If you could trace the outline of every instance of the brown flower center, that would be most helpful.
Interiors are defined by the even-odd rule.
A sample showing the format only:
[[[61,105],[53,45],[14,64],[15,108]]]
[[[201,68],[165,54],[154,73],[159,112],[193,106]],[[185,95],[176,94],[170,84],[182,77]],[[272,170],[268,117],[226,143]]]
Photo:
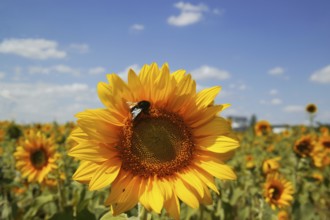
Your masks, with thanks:
[[[42,169],[48,162],[48,158],[47,154],[43,148],[41,148],[35,151],[30,154],[30,160],[33,166],[37,169]]]
[[[281,198],[282,190],[280,187],[276,186],[271,186],[271,187],[269,191],[270,195],[269,196],[271,200],[275,200],[276,201],[280,199]]]
[[[302,156],[308,156],[312,151],[312,146],[310,142],[310,141],[305,140],[303,141],[302,141],[299,143],[298,144],[296,147],[298,152],[296,152]]]
[[[329,148],[330,150],[330,141],[325,141],[324,140],[323,145],[325,148]]]
[[[149,114],[143,114],[134,120],[128,120],[123,129],[121,141],[118,148],[120,153],[123,164],[122,166],[124,170],[129,171],[135,175],[143,176],[145,177],[157,175],[159,177],[165,177],[174,173],[189,165],[193,157],[194,148],[195,149],[190,129],[185,124],[181,117],[175,114],[156,109],[150,109]]]

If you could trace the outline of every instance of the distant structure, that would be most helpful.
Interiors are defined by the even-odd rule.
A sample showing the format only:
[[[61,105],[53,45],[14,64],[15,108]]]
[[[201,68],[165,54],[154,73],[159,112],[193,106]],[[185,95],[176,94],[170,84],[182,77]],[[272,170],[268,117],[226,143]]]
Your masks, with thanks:
[[[249,126],[248,122],[248,118],[243,116],[230,116],[226,117],[231,121],[231,123],[233,130],[238,131],[245,131]]]
[[[289,125],[285,124],[280,124],[276,125],[271,125],[272,127],[272,131],[275,133],[280,133],[284,131],[289,129]]]

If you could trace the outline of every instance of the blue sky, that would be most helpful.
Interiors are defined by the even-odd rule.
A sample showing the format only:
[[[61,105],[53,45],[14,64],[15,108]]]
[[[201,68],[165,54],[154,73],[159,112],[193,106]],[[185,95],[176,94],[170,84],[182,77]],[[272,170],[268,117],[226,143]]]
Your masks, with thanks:
[[[315,119],[323,123],[330,123],[330,22],[330,2],[326,0],[312,1],[308,0],[274,1],[255,0],[219,1],[111,1],[99,0],[73,1],[28,0],[24,1],[12,0],[1,0],[0,9],[0,120],[14,120],[24,123],[74,120],[74,114],[86,109],[102,107],[96,92],[96,86],[99,81],[106,81],[105,73],[118,73],[124,76],[129,67],[138,70],[144,64],[169,62],[171,70],[184,69],[191,73],[197,81],[199,89],[215,85],[222,85],[222,90],[217,99],[217,103],[229,103],[233,105],[223,113],[224,116],[233,115],[249,117],[253,114],[274,124],[286,123],[297,124],[308,123],[308,118],[303,108],[309,103],[315,103],[319,109]]]

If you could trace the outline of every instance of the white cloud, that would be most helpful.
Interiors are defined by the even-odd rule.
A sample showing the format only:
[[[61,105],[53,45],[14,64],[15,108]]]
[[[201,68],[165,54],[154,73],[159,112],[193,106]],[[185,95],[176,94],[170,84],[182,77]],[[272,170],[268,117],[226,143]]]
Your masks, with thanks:
[[[55,41],[48,40],[44,39],[19,39],[14,38],[10,39],[6,39],[2,42],[0,44],[0,53],[11,54],[22,56],[26,58],[35,59],[45,60],[47,59],[54,58],[58,59],[67,57],[66,56],[66,52],[58,49],[58,43]]]
[[[71,44],[70,47],[72,49],[75,51],[77,51],[79,53],[83,54],[89,52],[89,45],[85,44]]]
[[[322,83],[326,84],[330,83],[330,65],[327,66],[321,69],[316,71],[310,76],[310,80],[318,83]]]
[[[280,67],[275,67],[271,69],[268,71],[268,74],[276,76],[279,75],[283,75],[285,72],[284,68]]]
[[[269,94],[272,95],[277,95],[278,94],[278,90],[274,89],[270,90]]]
[[[42,122],[50,122],[54,120],[61,122],[65,122],[71,120],[75,120],[74,115],[80,111],[82,111],[87,108],[96,108],[99,103],[95,89],[90,89],[87,84],[75,83],[63,85],[39,83],[35,83],[31,84],[27,83],[0,83],[0,102],[2,106],[0,109],[0,120],[6,119],[6,120],[10,119],[15,120],[21,123]]]
[[[135,24],[131,26],[130,29],[134,31],[143,31],[145,29],[144,25],[140,24]]]
[[[273,105],[278,105],[282,104],[282,100],[278,98],[273,98],[270,103]]]
[[[62,74],[69,74],[77,76],[80,75],[80,71],[78,69],[74,68],[64,65],[54,65],[56,66],[46,67],[36,66],[32,66],[28,68],[28,72],[31,74],[46,74],[44,75],[51,74],[59,73]]]
[[[230,78],[230,74],[228,71],[205,65],[204,65],[199,68],[192,71],[191,72],[195,80],[204,80],[208,79],[221,80],[225,80],[229,78]]]
[[[232,84],[231,85],[230,83],[229,88],[234,89],[241,90],[242,91],[247,89],[248,88],[247,85],[246,85],[243,83],[234,83]]]
[[[90,75],[94,75],[103,74],[101,73],[105,74],[106,73],[106,69],[104,67],[100,67],[100,66],[98,67],[90,68],[88,71],[88,72]]]
[[[195,5],[193,5],[190,3],[179,2],[173,5],[180,10],[180,14],[177,16],[173,15],[169,17],[167,21],[170,25],[179,26],[185,26],[193,24],[199,22],[203,17],[203,13],[209,10],[207,6],[203,4]]]
[[[0,72],[0,79],[3,79],[6,75],[6,73],[1,71]]]
[[[293,113],[303,112],[304,110],[304,106],[296,105],[288,105],[289,106],[285,106],[283,109],[284,112]]]

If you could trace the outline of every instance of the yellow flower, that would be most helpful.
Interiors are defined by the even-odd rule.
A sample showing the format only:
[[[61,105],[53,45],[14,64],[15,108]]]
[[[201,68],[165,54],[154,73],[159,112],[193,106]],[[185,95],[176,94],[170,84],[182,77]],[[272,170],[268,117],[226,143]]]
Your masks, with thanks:
[[[264,161],[262,167],[263,172],[264,174],[268,174],[274,172],[275,172],[279,169],[280,165],[278,161],[281,160],[281,157],[278,157],[270,159]]]
[[[139,202],[147,209],[160,213],[163,206],[174,219],[180,219],[180,205],[179,200],[194,208],[198,207],[200,203],[207,204],[212,203],[209,188],[218,192],[214,180],[214,176],[220,179],[236,179],[236,174],[223,162],[232,156],[233,150],[237,148],[239,144],[226,120],[217,114],[229,105],[213,105],[214,100],[221,87],[213,87],[196,93],[196,83],[183,69],[170,74],[169,65],[165,64],[160,68],[154,63],[150,65],[144,65],[138,76],[132,69],[128,74],[128,84],[115,74],[107,75],[109,83],[99,83],[98,88],[99,97],[106,107],[105,109],[87,110],[76,115],[78,128],[72,132],[70,137],[78,144],[69,151],[69,155],[81,160],[80,166],[72,178],[83,183],[89,183],[89,190],[97,190],[111,185],[110,193],[106,203],[110,205],[114,215],[130,210]]]
[[[313,137],[310,135],[305,135],[296,141],[293,148],[296,154],[301,157],[309,157],[313,153],[315,145],[315,141]]]
[[[311,178],[312,178],[318,182],[320,183],[323,182],[324,178],[322,174],[323,173],[317,172],[313,172],[311,176]]]
[[[317,106],[314,104],[309,104],[306,106],[306,110],[307,112],[312,114],[317,112]]]
[[[255,132],[257,136],[261,136],[269,134],[273,131],[272,130],[270,123],[267,121],[264,120],[257,122],[254,129],[255,129]]]
[[[282,211],[279,211],[277,217],[278,215],[278,220],[289,220],[290,218],[290,217],[288,212],[284,210],[280,210]]]
[[[255,166],[254,159],[252,155],[248,155],[245,157],[246,163],[246,168],[249,169],[253,169]]]
[[[320,130],[321,135],[324,136],[329,136],[329,129],[326,127],[321,127]]]
[[[282,208],[288,206],[290,206],[290,203],[293,199],[292,195],[294,191],[293,188],[292,183],[288,181],[277,173],[273,174],[267,175],[267,179],[265,184],[264,185],[264,196],[267,202],[275,211],[276,207]]]
[[[27,178],[28,182],[33,182],[37,181],[41,183],[47,175],[50,172],[54,169],[57,169],[56,161],[59,156],[53,143],[53,140],[45,137],[42,133],[38,132],[36,133],[32,130],[31,130],[25,140],[22,145],[17,147],[16,151],[14,154],[16,161],[16,167],[21,173],[23,178]]]

